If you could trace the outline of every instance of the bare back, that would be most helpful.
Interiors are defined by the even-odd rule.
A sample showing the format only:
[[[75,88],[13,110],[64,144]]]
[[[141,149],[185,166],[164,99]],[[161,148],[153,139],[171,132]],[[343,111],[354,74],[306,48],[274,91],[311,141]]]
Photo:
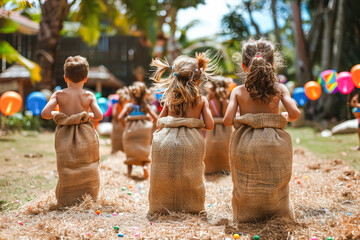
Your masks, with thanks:
[[[247,113],[271,113],[278,114],[279,112],[279,104],[280,98],[274,97],[271,102],[270,104],[263,103],[259,101],[255,101],[251,98],[249,93],[243,84],[236,89],[236,90],[238,94],[236,94],[237,103],[238,103],[240,110],[240,114],[243,115]]]
[[[222,102],[214,98],[215,99],[208,99],[210,104],[209,104],[211,112],[213,117],[223,117],[225,115],[226,109],[229,103],[229,100],[227,99]]]
[[[74,89],[68,88],[57,92],[57,97],[56,95],[58,106],[59,104],[59,111],[69,116],[75,114],[85,111],[85,112],[89,112],[89,110],[92,100],[92,93],[83,89]]]
[[[186,111],[181,115],[178,115],[174,112],[170,110],[166,104],[165,105],[161,113],[160,114],[159,118],[169,116],[176,117],[191,118],[195,118],[200,119],[202,115],[205,125],[205,129],[208,130],[212,130],[214,126],[214,124],[209,107],[209,104],[207,98],[203,96],[198,96],[197,100],[195,105],[191,104],[187,107]]]

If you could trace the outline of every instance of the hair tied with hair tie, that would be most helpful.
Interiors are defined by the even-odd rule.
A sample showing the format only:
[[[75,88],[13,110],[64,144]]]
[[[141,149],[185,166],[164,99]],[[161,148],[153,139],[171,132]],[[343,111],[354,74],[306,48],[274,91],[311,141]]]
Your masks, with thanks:
[[[262,56],[260,55],[255,56],[258,58],[259,58]]]
[[[171,67],[170,65],[170,69],[173,69],[172,65]]]
[[[180,76],[176,73],[173,74],[178,77]]]

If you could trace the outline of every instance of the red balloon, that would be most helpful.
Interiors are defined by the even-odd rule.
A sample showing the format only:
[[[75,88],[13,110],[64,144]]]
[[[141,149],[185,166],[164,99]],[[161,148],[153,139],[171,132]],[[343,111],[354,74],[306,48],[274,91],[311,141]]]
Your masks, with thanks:
[[[310,81],[306,83],[304,87],[306,96],[311,100],[316,100],[320,97],[322,92],[321,87],[321,86],[318,82],[312,81]]]
[[[354,66],[351,70],[352,79],[354,83],[357,88],[360,88],[360,64],[358,64]]]
[[[16,113],[21,109],[22,105],[22,98],[20,94],[16,92],[12,91],[8,91],[3,94],[0,99],[0,111],[6,116],[12,115]]]

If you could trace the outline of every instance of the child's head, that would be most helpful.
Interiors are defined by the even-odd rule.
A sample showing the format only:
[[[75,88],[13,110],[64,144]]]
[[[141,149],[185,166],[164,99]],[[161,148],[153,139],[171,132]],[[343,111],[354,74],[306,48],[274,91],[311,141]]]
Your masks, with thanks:
[[[121,103],[122,103],[129,100],[129,89],[127,87],[123,87],[123,88],[117,90],[116,93],[119,97],[119,98],[118,102]]]
[[[213,94],[214,97],[221,102],[227,99],[228,99],[230,93],[229,89],[229,85],[231,81],[227,78],[222,76],[212,76],[206,84],[205,89],[208,94]]]
[[[277,85],[279,82],[278,76],[274,70],[282,66],[283,61],[280,54],[276,49],[274,44],[270,41],[263,39],[257,40],[250,39],[243,44],[242,51],[242,64],[244,71],[246,75],[245,86],[250,95],[253,100],[256,100],[269,104],[275,96],[281,98],[281,94],[277,87]]]
[[[170,110],[174,112],[178,115],[182,115],[182,114],[190,103],[195,105],[197,99],[201,94],[199,87],[202,78],[207,78],[206,68],[207,70],[207,63],[211,60],[204,53],[196,54],[196,58],[181,55],[175,59],[172,66],[169,65],[167,61],[163,61],[159,59],[153,59],[151,65],[151,66],[156,68],[152,78],[157,84],[157,89],[166,89],[162,99],[166,103]],[[164,72],[169,69],[172,71],[166,79],[161,79]]]
[[[69,80],[72,82],[77,83],[87,79],[89,67],[89,65],[86,59],[86,58],[79,56],[75,56],[73,57],[71,56],[66,59],[64,66],[64,76]]]
[[[144,111],[145,111],[146,102],[145,101],[145,97],[147,92],[146,89],[146,85],[142,82],[136,81],[132,84],[133,85],[129,87],[130,95],[135,104],[140,105],[141,110]]]

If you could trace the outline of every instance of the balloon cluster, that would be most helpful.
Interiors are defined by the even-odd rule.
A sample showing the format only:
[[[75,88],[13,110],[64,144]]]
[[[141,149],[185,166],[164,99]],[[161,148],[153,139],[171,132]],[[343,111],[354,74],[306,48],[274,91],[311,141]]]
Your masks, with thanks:
[[[307,82],[304,87],[299,87],[294,90],[293,95],[293,99],[301,106],[305,104],[309,100],[317,100],[321,95],[321,85],[325,92],[329,94],[333,94],[339,91],[340,93],[344,94],[348,94],[352,92],[355,87],[360,88],[360,64],[356,64],[351,70],[351,72],[340,72],[339,74],[334,70],[326,70],[320,73],[317,82],[313,81]]]

